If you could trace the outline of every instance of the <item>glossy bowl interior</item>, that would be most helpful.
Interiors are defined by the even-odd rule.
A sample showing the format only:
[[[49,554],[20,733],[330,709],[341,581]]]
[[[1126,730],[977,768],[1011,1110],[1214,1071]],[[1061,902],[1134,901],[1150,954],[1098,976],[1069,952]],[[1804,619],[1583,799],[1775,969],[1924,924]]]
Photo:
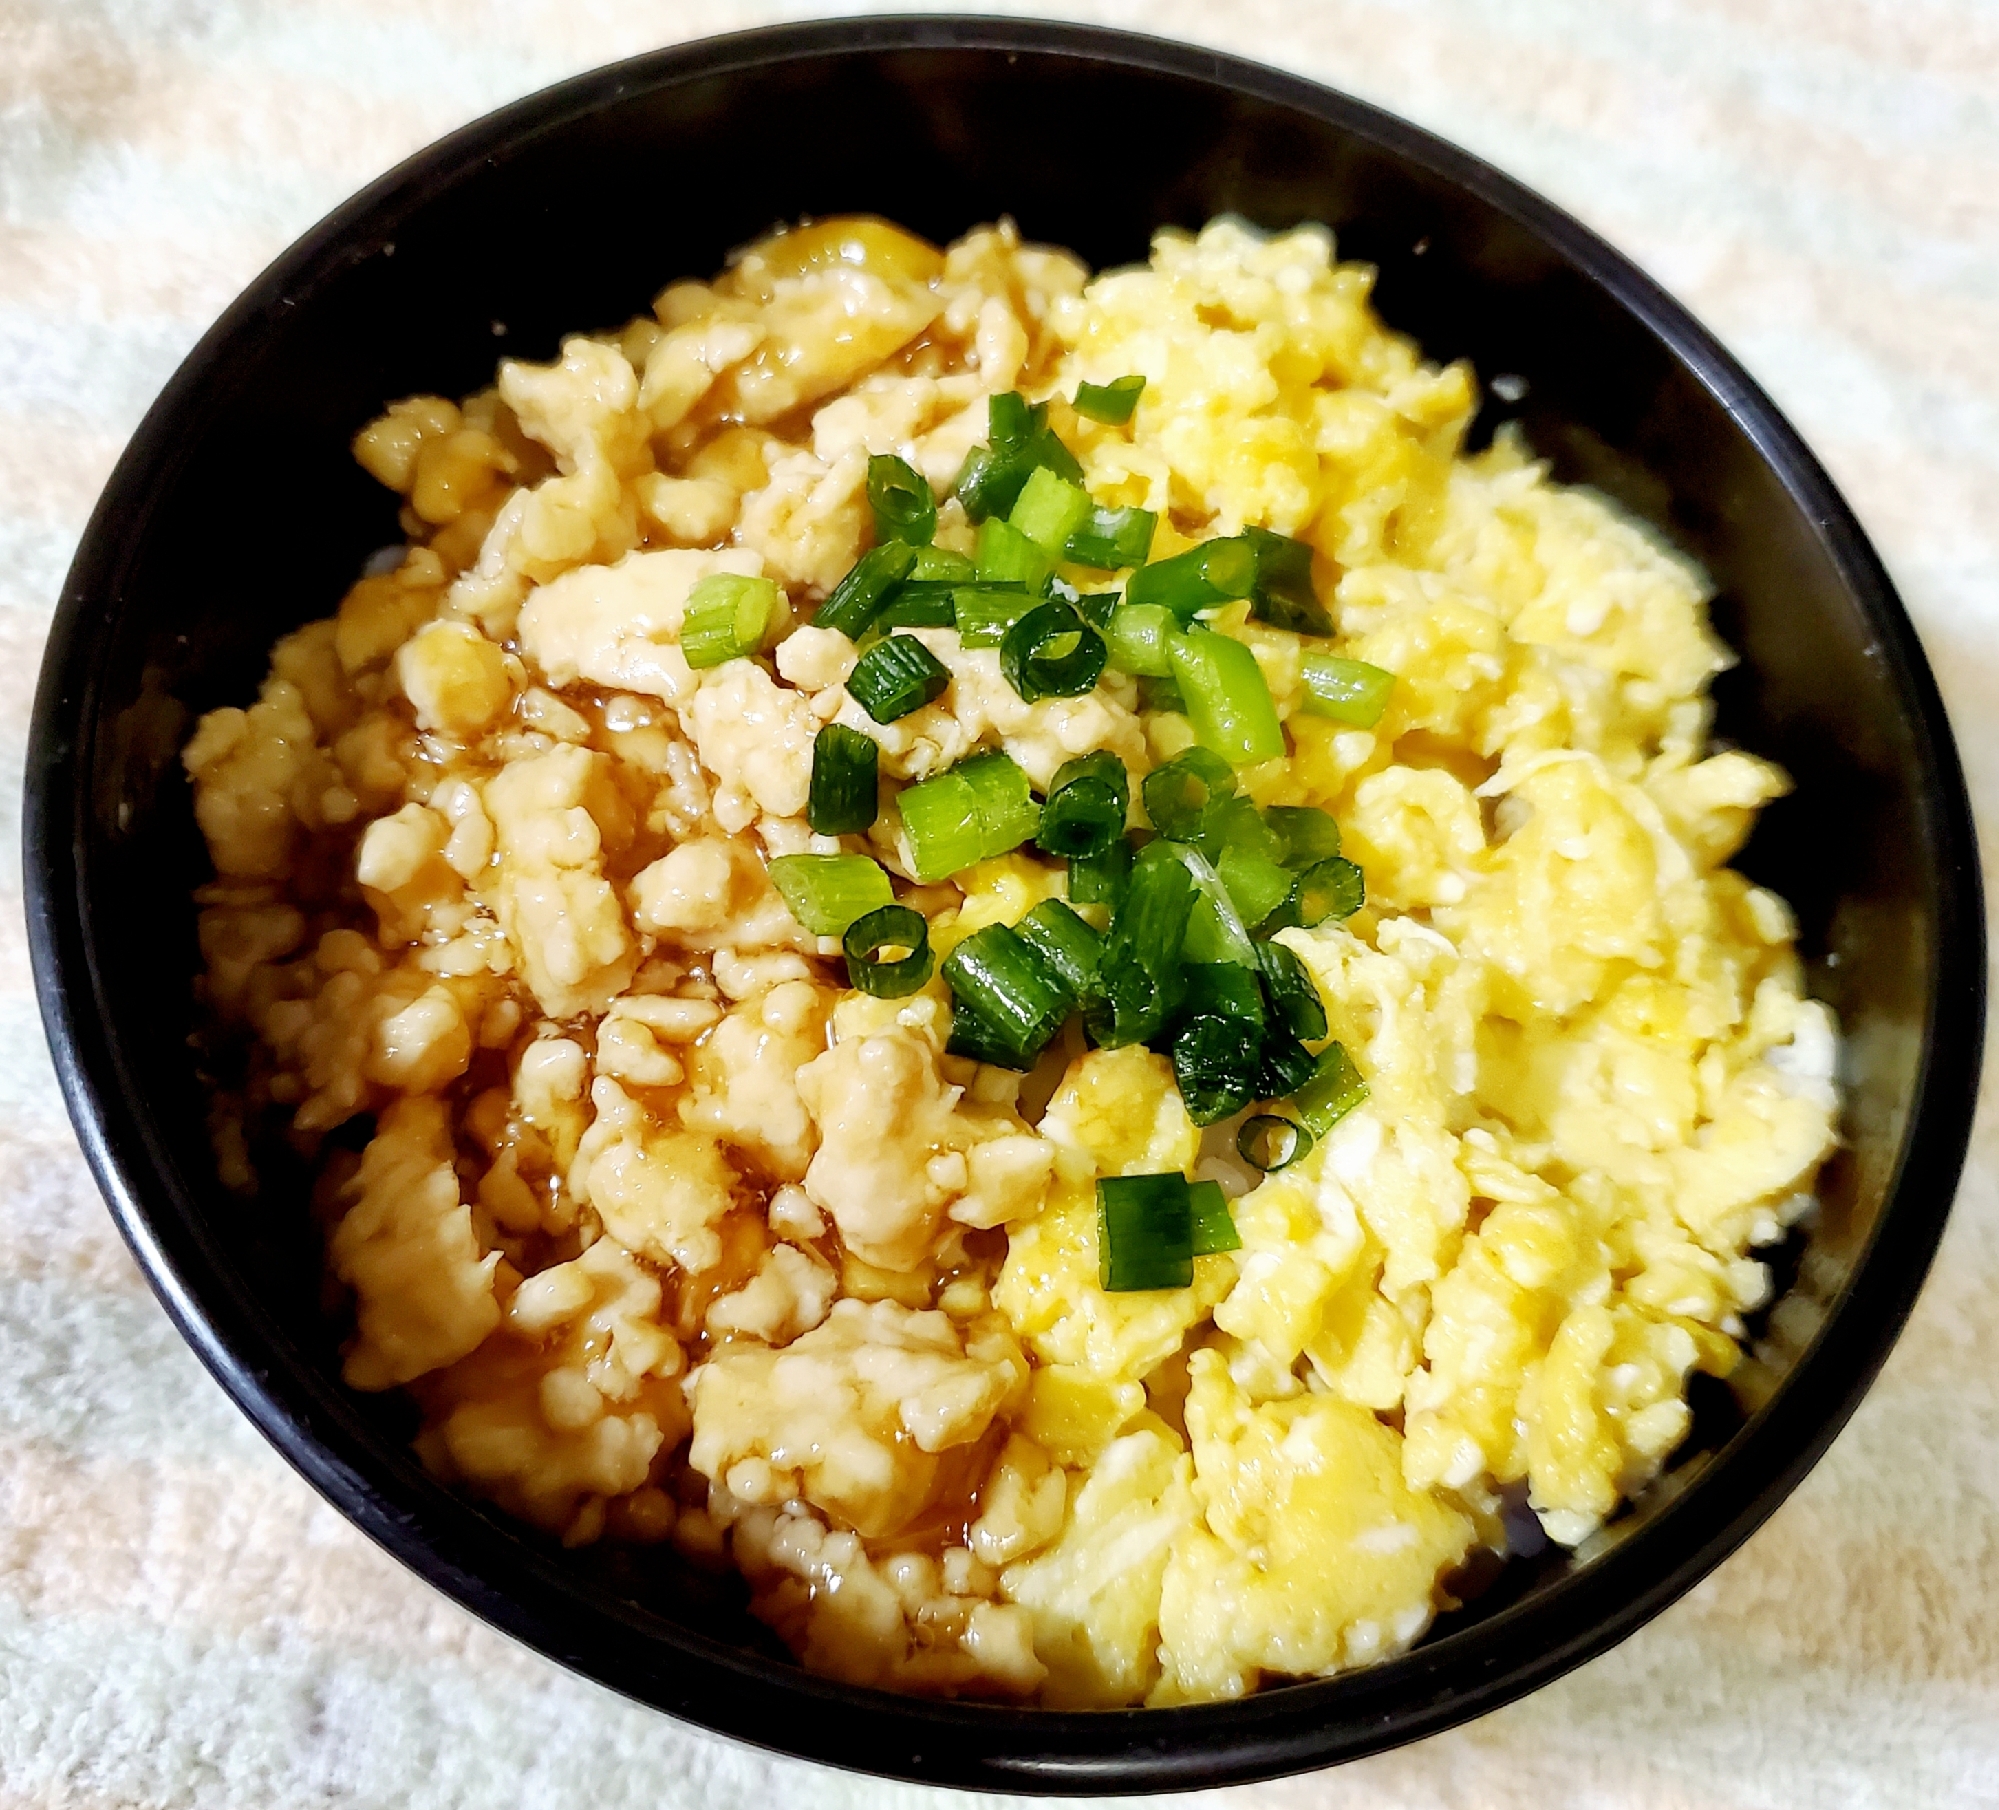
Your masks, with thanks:
[[[121,460],[68,579],[42,673],[28,772],[26,863],[35,975],[76,1126],[120,1224],[168,1309],[215,1375],[286,1456],[366,1532],[460,1602],[555,1658],[674,1714],[776,1750],[884,1774],[1018,1790],[1113,1791],[1217,1783],[1315,1766],[1412,1738],[1505,1701],[1619,1639],[1719,1562],[1802,1476],[1855,1404],[1906,1315],[1939,1236],[1962,1157],[1979,1063],[1984,957],[1973,840],[1961,777],[1930,674],[1879,563],[1817,464],[1740,369],[1655,287],[1575,223],[1471,158],[1343,96],[1224,57],[1099,30],[992,21],[894,20],[786,28],[669,51],[580,78],[485,119],[411,161],[339,211],[261,278],[188,358]],[[1744,658],[1719,685],[1720,733],[1789,767],[1797,792],[1768,811],[1741,865],[1794,902],[1815,990],[1841,1014],[1848,1111],[1817,1226],[1784,1259],[1784,1294],[1739,1390],[1707,1386],[1677,1465],[1590,1561],[1527,1560],[1399,1661],[1229,1705],[1090,1715],[904,1700],[807,1678],[742,1610],[738,1592],[658,1551],[569,1553],[430,1482],[409,1450],[406,1408],[343,1390],[319,1295],[319,1254],[302,1201],[247,1208],[217,1185],[187,1047],[196,954],[189,891],[207,872],[176,754],[200,711],[250,698],[276,635],[332,610],[368,552],[396,538],[394,501],[348,458],[349,437],[388,397],[479,387],[501,354],[550,357],[563,330],[616,324],[776,221],[839,211],[877,211],[942,241],[999,214],[1102,265],[1142,258],[1152,229],[1234,211],[1270,228],[1320,220],[1380,271],[1379,308],[1430,353],[1526,381],[1517,404],[1488,401],[1477,435],[1512,415],[1563,478],[1597,484],[1701,557],[1718,580],[1717,627]]]

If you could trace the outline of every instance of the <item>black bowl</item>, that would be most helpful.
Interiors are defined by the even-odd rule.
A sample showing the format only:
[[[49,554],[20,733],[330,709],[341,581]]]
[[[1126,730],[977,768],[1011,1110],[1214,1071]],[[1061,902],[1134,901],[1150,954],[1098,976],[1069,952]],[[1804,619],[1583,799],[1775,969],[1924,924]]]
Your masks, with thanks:
[[[366,1533],[465,1606],[568,1666],[705,1727],[806,1758],[907,1778],[1031,1791],[1118,1791],[1224,1783],[1313,1767],[1411,1739],[1503,1703],[1613,1644],[1692,1585],[1767,1517],[1834,1437],[1888,1351],[1936,1248],[1965,1147],[1981,1050],[1983,930],[1974,838],[1958,762],[1930,672],[1877,558],[1814,458],[1740,367],[1653,284],[1570,218],[1439,140],[1331,91],[1211,53],[1101,30],[996,21],[896,19],[786,27],[655,54],[565,83],[456,133],[347,204],[266,272],[200,343],[142,424],[92,518],[53,622],[29,745],[24,856],[34,968],[48,1035],[79,1136],[125,1235],[182,1334],[278,1449]],[[319,1256],[302,1202],[249,1210],[217,1185],[187,1045],[196,954],[189,892],[206,870],[176,755],[198,712],[250,697],[277,634],[332,609],[369,551],[396,538],[394,502],[347,457],[348,438],[388,397],[478,387],[502,352],[549,357],[563,329],[616,323],[781,218],[879,211],[941,241],[1000,213],[1101,265],[1142,258],[1152,229],[1234,211],[1270,228],[1319,220],[1380,270],[1380,310],[1436,358],[1467,357],[1520,403],[1488,402],[1479,435],[1511,413],[1562,478],[1598,485],[1703,559],[1721,587],[1715,623],[1744,661],[1718,688],[1720,734],[1784,763],[1798,789],[1769,810],[1741,864],[1796,905],[1813,988],[1844,1027],[1845,1142],[1759,1342],[1760,1398],[1709,1388],[1681,1458],[1596,1557],[1525,1560],[1403,1658],[1348,1677],[1276,1688],[1236,1705],[1083,1714],[907,1700],[814,1679],[788,1664],[733,1591],[657,1552],[569,1554],[430,1481],[408,1449],[404,1409],[345,1391],[318,1298]]]

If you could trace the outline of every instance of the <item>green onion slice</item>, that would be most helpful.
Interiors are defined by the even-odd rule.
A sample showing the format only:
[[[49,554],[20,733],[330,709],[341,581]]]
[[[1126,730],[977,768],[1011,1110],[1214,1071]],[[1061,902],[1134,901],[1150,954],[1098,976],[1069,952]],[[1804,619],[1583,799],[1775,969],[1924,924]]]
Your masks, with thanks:
[[[1215,866],[1219,877],[1244,924],[1253,929],[1262,923],[1292,895],[1295,878],[1288,870],[1253,851],[1233,844],[1225,846]]]
[[[1286,751],[1285,737],[1267,683],[1250,647],[1221,634],[1203,631],[1175,636],[1169,648],[1174,674],[1186,703],[1187,714],[1199,742],[1236,765],[1254,764],[1283,756]]]
[[[1167,607],[1183,627],[1191,623],[1199,611],[1252,594],[1258,562],[1252,546],[1240,537],[1210,540],[1171,558],[1135,569],[1126,587],[1126,603]]]
[[[1170,859],[1135,860],[1107,934],[1096,983],[1085,1005],[1086,1024],[1099,1046],[1110,1048],[1148,1040],[1163,1029],[1184,994],[1183,948],[1195,895],[1193,879],[1184,866]]]
[[[1191,1183],[1189,1191],[1192,1255],[1196,1257],[1239,1250],[1242,1246],[1242,1240],[1234,1222],[1227,1198],[1217,1181]]]
[[[954,490],[971,520],[978,522],[1010,512],[1034,470],[1044,468],[1073,483],[1081,483],[1082,472],[1072,453],[1046,425],[1047,404],[1028,405],[1017,392],[1005,392],[989,398],[989,444],[971,449],[957,479]]]
[[[1144,677],[1164,678],[1171,676],[1170,643],[1178,627],[1171,612],[1161,605],[1135,605],[1123,602],[1111,614],[1105,630],[1109,664],[1116,670]]]
[[[908,575],[909,583],[965,584],[973,581],[975,570],[973,561],[964,554],[931,544],[919,547]]]
[[[1245,529],[1243,536],[1256,554],[1256,575],[1252,598],[1252,614],[1274,626],[1302,634],[1329,635],[1334,631],[1332,622],[1320,602],[1311,582],[1312,547],[1300,541],[1255,527]]]
[[[1318,1139],[1323,1140],[1338,1123],[1369,1096],[1367,1086],[1341,1044],[1332,1043],[1319,1055],[1313,1075],[1291,1097],[1300,1122]]]
[[[1009,522],[993,516],[980,526],[975,564],[976,580],[981,584],[1017,584],[1037,592],[1053,573],[1054,561],[1050,554]]]
[[[950,672],[922,642],[907,634],[893,634],[866,650],[847,680],[847,691],[877,723],[891,723],[937,700],[950,685]]]
[[[961,587],[953,592],[954,620],[964,647],[998,647],[1009,628],[1037,604],[1038,599],[1023,587]]]
[[[1129,778],[1121,760],[1107,751],[1101,750],[1063,764],[1050,783],[1036,838],[1043,851],[1072,860],[1101,853],[1123,837],[1129,804]]]
[[[1190,747],[1152,770],[1141,783],[1141,798],[1148,819],[1161,836],[1198,844],[1205,837],[1221,808],[1237,793],[1237,777],[1226,761],[1203,747]]]
[[[1068,533],[1063,550],[1068,560],[1102,570],[1116,570],[1143,565],[1149,554],[1158,521],[1155,513],[1137,507],[1092,506],[1085,518]]]
[[[1069,859],[1100,853],[1123,836],[1125,819],[1112,788],[1102,780],[1084,776],[1050,792],[1042,810],[1036,838],[1038,846],[1050,854]]]
[[[921,548],[933,539],[937,520],[936,501],[929,482],[900,457],[885,454],[870,456],[865,487],[873,516],[877,543],[898,540]]]
[[[1099,1281],[1106,1292],[1127,1292],[1188,1287],[1193,1279],[1193,1238],[1191,1189],[1179,1174],[1103,1177],[1097,1182]]]
[[[1038,1053],[1021,1050],[1010,1043],[1003,1034],[978,1017],[961,1003],[955,1003],[946,1045],[946,1054],[1024,1073],[1034,1066]]]
[[[1090,518],[1092,506],[1085,490],[1043,466],[1032,471],[1008,516],[1008,524],[1041,548],[1051,559],[1060,557],[1070,536]]]
[[[1260,1041],[1266,1020],[1265,1000],[1256,972],[1234,963],[1191,963],[1185,968],[1183,1011],[1188,1018],[1204,1015],[1225,1018],[1237,1023],[1252,1046]]]
[[[863,832],[873,825],[878,812],[878,746],[867,734],[840,723],[828,723],[818,731],[814,743],[807,812],[809,825],[818,834],[836,836]]]
[[[1207,1125],[1232,1116],[1255,1098],[1260,1071],[1259,1042],[1246,1025],[1234,1018],[1203,1014],[1187,1018],[1175,1036],[1171,1053],[1176,1081],[1188,1114],[1196,1125]]]
[[[1292,1096],[1312,1079],[1318,1061],[1299,1039],[1281,1025],[1273,1025],[1267,1028],[1261,1055],[1261,1066],[1257,1094],[1260,1099],[1277,1100]]]
[[[888,541],[865,553],[819,608],[814,620],[816,626],[837,630],[858,642],[884,607],[893,589],[908,577],[916,558],[916,549],[901,541]]]
[[[1034,949],[1059,976],[1074,996],[1080,999],[1093,981],[1103,952],[1104,937],[1064,902],[1051,899],[1034,906],[1015,926],[1016,934]]]
[[[681,650],[690,667],[703,670],[759,651],[779,602],[778,588],[773,579],[715,572],[697,582],[688,593],[680,638]]]
[[[1272,928],[1292,927],[1313,928],[1330,919],[1344,919],[1359,911],[1365,902],[1365,884],[1363,870],[1350,860],[1336,856],[1316,864],[1299,875],[1288,900],[1271,916]]]
[[[1185,699],[1176,680],[1169,676],[1141,676],[1138,681],[1138,706],[1141,713],[1173,712],[1185,715],[1187,707]]]
[[[1003,750],[987,750],[969,757],[950,770],[971,788],[981,835],[981,860],[1008,852],[1036,835],[1040,816],[1027,775]]]
[[[850,984],[860,991],[879,998],[901,998],[916,991],[928,981],[935,966],[925,918],[911,907],[894,904],[876,909],[855,920],[843,934],[843,947]],[[906,952],[899,958],[883,959],[884,952],[895,947]]]
[[[911,872],[920,883],[936,882],[984,858],[984,829],[979,820],[979,796],[955,769],[903,789],[897,801],[909,850]]]
[[[1316,807],[1290,807],[1274,806],[1265,811],[1264,820],[1279,844],[1276,857],[1282,865],[1295,871],[1310,867],[1341,852],[1341,837],[1337,823],[1328,813]]]
[[[1384,712],[1395,681],[1393,674],[1379,667],[1315,650],[1304,654],[1301,670],[1304,692],[1299,705],[1304,710],[1353,727],[1370,729],[1376,726]]]
[[[1076,1002],[1075,995],[1043,955],[1008,926],[993,924],[981,927],[956,946],[944,963],[944,973],[957,1003],[981,1023],[1002,1048],[1025,1064],[1056,1035]]]
[[[1273,1013],[1295,1039],[1314,1042],[1327,1035],[1328,1021],[1322,997],[1306,965],[1290,948],[1270,940],[1259,945],[1258,952],[1265,993]]]
[[[1247,1119],[1237,1132],[1237,1152],[1245,1162],[1260,1172],[1271,1173],[1284,1169],[1307,1155],[1316,1141],[1308,1129],[1290,1119],[1275,1115],[1259,1114]]]
[[[838,854],[801,854],[778,857],[769,862],[769,875],[798,924],[813,935],[843,935],[856,920],[894,902],[888,873],[867,856]]]
[[[1077,414],[1108,425],[1122,425],[1130,420],[1147,380],[1142,374],[1120,376],[1104,386],[1081,381],[1076,391],[1073,406]]]
[[[1094,688],[1106,662],[1105,640],[1067,603],[1048,602],[1027,613],[1007,631],[1000,648],[1001,671],[1024,702],[1031,704],[1045,697],[1076,697]]]
[[[1124,896],[1133,864],[1133,851],[1128,838],[1120,837],[1099,853],[1070,857],[1067,878],[1067,890],[1070,901],[1077,904],[1101,904],[1116,908]]]
[[[909,581],[896,588],[874,618],[871,629],[886,630],[901,627],[955,627],[954,587],[947,583]]]

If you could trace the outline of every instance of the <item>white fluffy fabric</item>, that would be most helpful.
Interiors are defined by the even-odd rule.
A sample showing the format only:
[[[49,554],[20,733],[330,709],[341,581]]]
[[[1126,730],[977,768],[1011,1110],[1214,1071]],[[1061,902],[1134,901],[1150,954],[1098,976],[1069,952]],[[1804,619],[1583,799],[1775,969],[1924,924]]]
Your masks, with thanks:
[[[74,1147],[44,1053],[27,973],[10,821],[0,911],[0,1806],[534,1806],[716,1810],[966,1802],[756,1756],[631,1705],[509,1643],[418,1582],[350,1529],[264,1446],[181,1345],[123,1253]],[[1990,851],[1999,842],[1999,110],[1999,16],[1980,0],[1075,0],[1068,14],[1203,41],[1341,84],[1455,138],[1572,208],[1675,288],[1765,380],[1846,486],[1900,580],[1954,710]],[[0,809],[12,814],[41,633],[94,496],[148,402],[207,323],[268,259],[348,193],[444,130],[563,75],[670,40],[803,14],[746,0],[0,0]],[[1893,1361],[1830,1456],[1767,1528],[1695,1593],[1616,1651],[1528,1700],[1466,1728],[1335,1773],[1228,1793],[1230,1804],[1392,1810],[1727,1810],[1999,1804],[1999,1157],[1987,1113],[1943,1257]]]

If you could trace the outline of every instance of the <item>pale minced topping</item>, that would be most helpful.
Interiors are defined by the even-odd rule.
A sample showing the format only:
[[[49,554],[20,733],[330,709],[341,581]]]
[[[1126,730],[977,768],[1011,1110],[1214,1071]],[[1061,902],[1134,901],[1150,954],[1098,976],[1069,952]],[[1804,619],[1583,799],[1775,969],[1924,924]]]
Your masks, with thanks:
[[[1379,1660],[1414,1642],[1523,1500],[1555,1540],[1578,1545],[1656,1474],[1687,1431],[1690,1373],[1728,1374],[1769,1276],[1756,1256],[1804,1212],[1837,1115],[1835,1024],[1802,990],[1789,910],[1723,865],[1785,776],[1747,753],[1709,751],[1707,684],[1729,657],[1707,630],[1701,574],[1593,495],[1557,488],[1512,440],[1464,457],[1475,384],[1384,329],[1323,231],[1264,238],[1224,220],[1091,282],[1075,259],[988,228],[941,253],[879,222],[834,222],[765,240],[714,283],[677,282],[622,331],[569,338],[552,364],[503,363],[491,391],[399,401],[357,438],[356,456],[403,500],[404,550],[277,648],[256,702],[206,715],[184,754],[217,876],[199,895],[216,1146],[226,1180],[247,1192],[273,1136],[313,1163],[331,1270],[353,1301],[346,1380],[415,1394],[426,1464],[568,1542],[664,1540],[746,1578],[753,1607],[815,1671],[896,1689],[1101,1705],[1209,1699]],[[774,855],[863,849],[908,877],[893,807],[864,839],[817,837],[804,819],[814,736],[839,721],[877,740],[887,793],[996,746],[1043,788],[1066,758],[1108,748],[1138,777],[1189,738],[1115,673],[1085,697],[1022,702],[991,651],[916,629],[951,677],[940,699],[884,727],[847,695],[853,644],[804,620],[869,544],[868,455],[896,452],[946,492],[1002,389],[1044,399],[1096,502],[1158,511],[1154,558],[1255,525],[1311,542],[1342,652],[1397,675],[1386,717],[1361,731],[1300,711],[1302,638],[1226,610],[1214,625],[1252,647],[1286,726],[1288,755],[1240,775],[1257,804],[1317,804],[1338,818],[1369,899],[1345,924],[1287,933],[1371,1093],[1303,1162],[1260,1181],[1190,1121],[1161,1056],[1071,1048],[1034,1083],[948,1056],[945,983],[887,1002],[850,992],[834,943],[800,929],[765,871]],[[1224,1181],[1243,1247],[1198,1260],[1188,1289],[1109,1295],[1098,1284],[1096,1180],[1173,1170]],[[1024,850],[912,890],[938,950],[1063,892],[1061,867]],[[696,671],[678,646],[688,591],[713,572],[774,578],[785,602],[763,657]],[[1075,416],[1076,383],[1147,379],[1129,428]],[[969,552],[972,527],[947,500],[937,542]]]

